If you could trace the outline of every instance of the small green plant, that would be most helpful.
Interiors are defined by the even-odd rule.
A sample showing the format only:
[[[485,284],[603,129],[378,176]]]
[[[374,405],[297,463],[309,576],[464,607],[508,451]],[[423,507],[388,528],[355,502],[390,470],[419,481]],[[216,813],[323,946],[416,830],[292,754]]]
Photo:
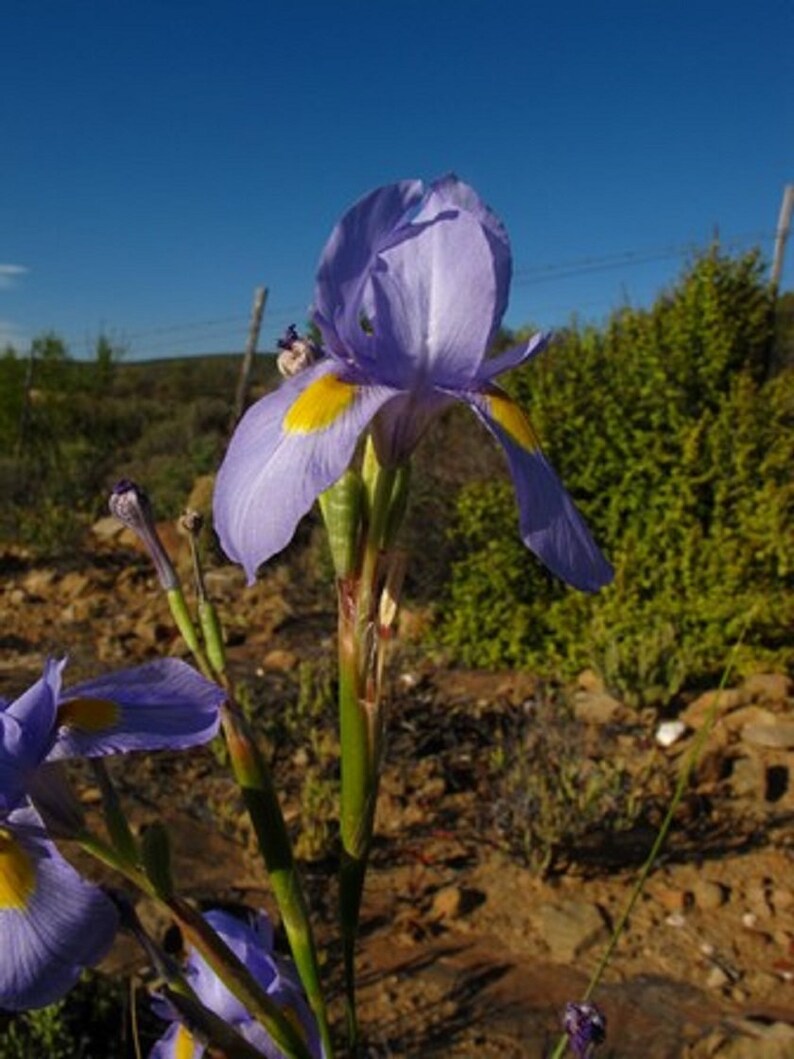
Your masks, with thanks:
[[[295,845],[295,855],[302,860],[314,861],[322,859],[331,852],[336,829],[333,822],[335,817],[338,798],[338,782],[328,777],[322,764],[308,765],[304,774],[301,801],[301,826]]]
[[[122,1059],[128,1055],[127,1006],[122,985],[96,973],[87,973],[67,998],[47,1007],[26,1012],[14,1017],[0,1016],[0,1059],[29,1059],[33,1056],[41,1056],[47,1059],[91,1059],[101,1056],[105,1059]]]
[[[655,763],[652,750],[644,761],[629,766],[617,756],[595,758],[587,755],[585,729],[561,695],[546,693],[517,710],[504,713],[489,761],[489,777],[494,795],[490,810],[493,823],[505,848],[529,867],[546,875],[582,858],[586,840],[596,832],[603,847],[609,846],[610,838],[635,826],[648,809],[648,779]]]

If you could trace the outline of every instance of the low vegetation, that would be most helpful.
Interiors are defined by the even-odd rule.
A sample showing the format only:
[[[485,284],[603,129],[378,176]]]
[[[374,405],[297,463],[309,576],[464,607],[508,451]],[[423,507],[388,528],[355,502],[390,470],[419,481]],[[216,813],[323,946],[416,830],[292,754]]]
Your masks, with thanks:
[[[705,254],[648,310],[620,309],[602,326],[571,325],[559,335],[552,350],[509,377],[508,386],[530,413],[553,463],[617,569],[614,585],[592,598],[570,591],[549,576],[517,539],[514,498],[496,452],[459,408],[434,428],[434,436],[418,453],[406,539],[415,556],[408,584],[409,602],[433,607],[433,638],[457,661],[476,666],[525,667],[550,676],[566,676],[588,665],[600,670],[610,687],[630,701],[654,703],[715,679],[732,644],[743,633],[740,671],[788,664],[794,657],[787,631],[794,618],[791,541],[794,391],[794,294],[774,298],[757,254],[733,258],[716,251]],[[226,444],[240,357],[223,356],[128,364],[110,343],[100,338],[93,361],[74,361],[56,335],[38,337],[27,357],[8,350],[0,359],[0,540],[20,542],[51,555],[71,554],[91,521],[104,512],[108,488],[122,475],[137,479],[154,498],[160,517],[177,516],[197,476],[213,472]],[[254,395],[275,382],[273,357],[262,357],[253,380]],[[313,563],[310,529],[303,529],[287,557]],[[504,334],[505,345],[522,336]]]
[[[624,698],[653,702],[716,678],[733,643],[744,634],[739,670],[784,665],[794,659],[794,648],[785,631],[794,622],[791,533],[794,498],[794,390],[786,331],[776,330],[775,302],[755,254],[736,259],[709,252],[647,312],[627,308],[615,313],[603,328],[573,326],[562,334],[554,350],[513,375],[509,388],[530,412],[551,459],[617,570],[614,584],[592,598],[568,591],[527,554],[518,539],[511,490],[506,481],[475,481],[461,489],[451,530],[454,552],[445,605],[440,611],[440,639],[462,660],[476,666],[507,666],[568,673],[591,664]],[[790,312],[791,298],[780,302]]]

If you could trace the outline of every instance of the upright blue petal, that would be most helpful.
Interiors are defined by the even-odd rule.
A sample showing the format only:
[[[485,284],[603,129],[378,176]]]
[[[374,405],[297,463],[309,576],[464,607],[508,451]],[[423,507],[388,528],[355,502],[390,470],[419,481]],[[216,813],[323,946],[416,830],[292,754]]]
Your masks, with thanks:
[[[24,797],[30,777],[49,751],[54,738],[57,702],[61,681],[61,673],[66,661],[56,662],[50,659],[45,665],[42,677],[0,713],[0,812],[8,811]]]
[[[370,342],[379,367],[379,379],[398,388],[451,387],[462,386],[475,377],[488,347],[497,298],[497,279],[491,250],[484,228],[472,214],[449,211],[425,226],[412,239],[403,239],[378,256],[378,265],[371,277],[374,302],[373,335],[363,337]]]
[[[369,272],[375,255],[393,237],[394,231],[404,223],[410,211],[421,199],[423,190],[421,182],[409,180],[379,188],[363,197],[348,210],[333,230],[322,253],[317,271],[314,303],[315,319],[331,352],[338,352],[338,340],[336,336],[336,323],[352,300],[358,304],[361,300],[360,289]]]
[[[427,213],[439,212],[453,207],[472,216],[482,227],[490,246],[496,283],[490,333],[486,345],[493,339],[507,307],[512,273],[512,256],[508,234],[503,224],[490,208],[485,205],[472,187],[451,174],[432,183],[421,209],[416,218],[417,222],[422,221]]]

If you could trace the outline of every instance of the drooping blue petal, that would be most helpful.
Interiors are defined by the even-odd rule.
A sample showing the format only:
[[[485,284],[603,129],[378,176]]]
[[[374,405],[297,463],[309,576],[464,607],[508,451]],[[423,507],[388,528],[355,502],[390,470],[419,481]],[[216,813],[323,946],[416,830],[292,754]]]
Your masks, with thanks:
[[[613,580],[613,570],[595,543],[582,517],[542,452],[528,420],[508,396],[495,388],[489,393],[461,395],[502,445],[506,455],[518,502],[520,531],[523,541],[553,573],[574,587],[584,591],[596,591]]]
[[[0,888],[5,900],[0,907],[0,1009],[21,1010],[45,1006],[60,998],[74,985],[82,970],[97,963],[109,949],[119,924],[116,909],[101,890],[82,879],[47,837],[40,819],[31,807],[16,809],[4,820],[0,829],[6,870],[33,871],[33,885],[19,888],[19,901],[10,901],[8,888]]]
[[[25,793],[30,776],[49,751],[54,737],[57,700],[65,661],[58,662],[47,660],[42,677],[0,713],[0,812],[7,811],[19,802]]]
[[[326,359],[291,379],[251,407],[237,427],[216,480],[214,500],[214,525],[227,556],[243,565],[251,584],[260,565],[290,542],[300,519],[308,512],[317,496],[335,482],[349,465],[359,437],[377,410],[394,394],[387,387],[362,385],[338,379],[336,363]]]
[[[52,761],[72,757],[90,757],[137,750],[182,749],[207,743],[218,732],[219,710],[225,698],[224,691],[181,660],[166,658],[83,682],[62,692],[58,712],[59,726],[55,742],[46,760]]]

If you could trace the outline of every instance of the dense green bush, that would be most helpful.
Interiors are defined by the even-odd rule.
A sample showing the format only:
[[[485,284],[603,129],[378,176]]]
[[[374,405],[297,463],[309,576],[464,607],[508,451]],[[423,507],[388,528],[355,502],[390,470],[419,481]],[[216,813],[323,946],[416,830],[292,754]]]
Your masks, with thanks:
[[[155,500],[160,517],[175,517],[181,510],[197,476],[214,471],[227,439],[240,359],[229,355],[126,365],[105,338],[99,338],[93,360],[75,361],[58,337],[50,334],[36,338],[29,353],[23,357],[8,349],[0,358],[0,488],[5,502],[0,507],[0,540],[12,540],[50,553],[71,552],[89,523],[104,511],[107,494],[114,481],[122,476],[138,479]],[[260,358],[253,380],[254,387],[272,379],[273,369]]]
[[[748,624],[740,661],[745,668],[784,663],[794,656],[784,631],[793,619],[791,538],[794,392],[791,368],[781,367],[773,377],[774,303],[755,254],[735,260],[713,252],[697,260],[678,285],[649,311],[621,310],[602,328],[571,328],[539,362],[515,373],[508,387],[531,413],[551,459],[616,567],[615,584],[591,598],[556,584],[524,550],[517,537],[515,507],[507,482],[475,483],[461,492],[454,538],[455,555],[448,599],[441,617],[441,639],[469,664],[520,665],[564,674],[586,664],[598,666],[616,691],[652,702],[718,675],[731,645]]]
[[[130,1025],[129,996],[121,983],[88,971],[67,998],[47,1007],[13,1015],[0,1013],[0,1059],[30,1059],[35,1056],[50,1059],[89,1059],[100,1056],[104,1059],[119,1059],[134,1054]],[[149,1002],[141,998],[138,1031],[143,1051],[147,1052],[156,1037],[158,1025],[151,1015]]]

